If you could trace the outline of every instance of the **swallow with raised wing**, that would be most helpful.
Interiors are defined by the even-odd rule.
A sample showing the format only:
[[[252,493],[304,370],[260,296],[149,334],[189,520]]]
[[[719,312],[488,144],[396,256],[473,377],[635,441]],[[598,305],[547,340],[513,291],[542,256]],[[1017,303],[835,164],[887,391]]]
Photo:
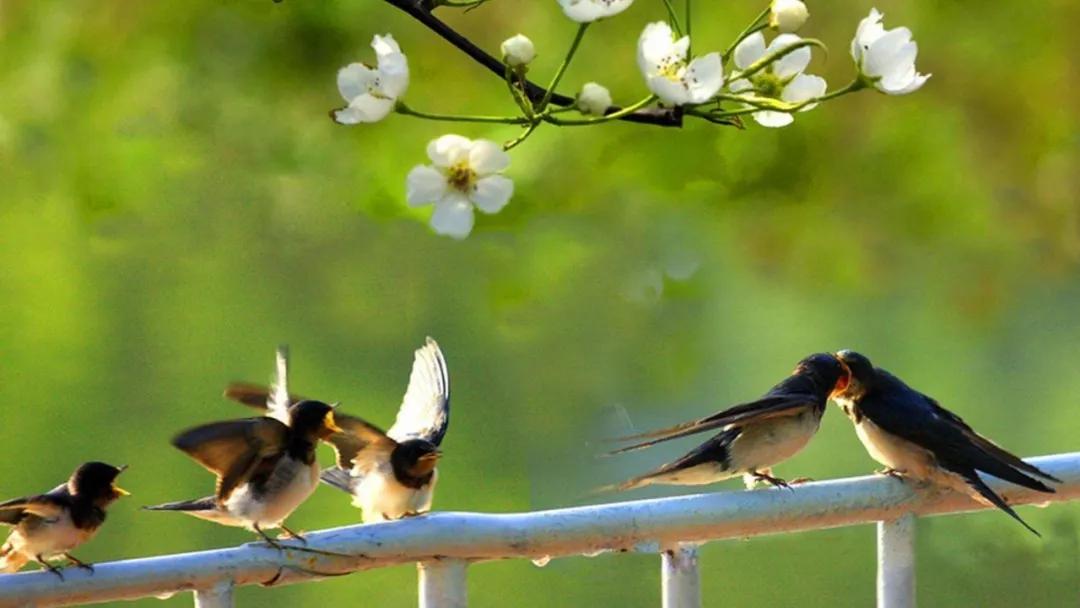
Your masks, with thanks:
[[[844,388],[848,379],[847,373],[834,356],[819,352],[802,359],[789,377],[772,388],[760,399],[735,406],[709,416],[664,429],[621,438],[620,441],[648,439],[643,442],[610,452],[616,454],[641,449],[662,442],[719,428],[720,432],[677,460],[616,485],[599,489],[623,491],[654,484],[677,485],[705,485],[742,475],[747,488],[751,488],[759,481],[787,488],[787,482],[773,475],[772,467],[801,451],[817,431],[830,395]]]
[[[386,432],[359,418],[338,412],[335,419],[343,431],[327,437],[337,452],[337,464],[324,470],[320,478],[326,483],[353,495],[353,504],[362,510],[362,518],[365,523],[397,519],[429,511],[438,477],[436,466],[442,452],[439,447],[447,431],[449,421],[450,387],[446,361],[437,343],[429,337],[424,346],[416,350],[408,387],[393,426]],[[225,390],[226,396],[250,406],[261,407],[268,389],[250,383],[234,383]],[[301,399],[292,395],[291,401]]]
[[[34,561],[63,579],[62,570],[46,560],[62,557],[81,568],[93,571],[93,566],[73,556],[70,552],[96,535],[106,518],[106,509],[115,500],[130,493],[115,485],[116,478],[127,466],[116,467],[100,462],[87,462],[78,467],[65,483],[43,494],[13,499],[0,503],[0,524],[12,526],[13,530],[0,549],[0,572],[16,572],[29,561]]]
[[[980,476],[981,472],[1039,492],[1052,493],[1056,491],[1036,478],[1060,483],[1059,479],[1022,460],[976,432],[958,416],[940,406],[936,400],[912,388],[892,374],[873,365],[867,357],[849,350],[837,352],[837,357],[848,370],[851,380],[834,398],[855,426],[856,433],[871,457],[886,467],[881,473],[902,478],[911,478],[961,492],[984,504],[1001,509],[1038,536],[1036,531],[1017,515],[1005,500],[991,489]]]
[[[285,519],[312,494],[319,482],[319,467],[316,457],[317,443],[342,430],[336,425],[334,407],[321,401],[307,400],[289,404],[287,384],[287,356],[283,347],[277,352],[277,377],[267,406],[268,416],[206,424],[185,431],[174,438],[173,444],[217,476],[216,493],[208,497],[144,507],[149,510],[177,511],[225,525],[249,528],[275,547],[280,545],[265,533],[267,529],[280,528],[294,538],[304,539],[284,525]]]

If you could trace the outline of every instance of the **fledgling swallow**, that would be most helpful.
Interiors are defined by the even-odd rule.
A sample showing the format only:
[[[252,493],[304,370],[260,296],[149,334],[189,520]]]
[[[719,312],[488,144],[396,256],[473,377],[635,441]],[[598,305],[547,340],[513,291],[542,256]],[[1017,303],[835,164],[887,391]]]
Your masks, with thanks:
[[[830,394],[843,388],[847,382],[847,374],[836,358],[829,354],[817,353],[802,359],[790,376],[772,388],[760,399],[735,406],[707,417],[663,429],[622,438],[620,440],[649,439],[644,442],[619,449],[608,454],[618,454],[651,446],[661,442],[718,428],[722,431],[677,460],[619,484],[600,489],[622,491],[653,484],[680,485],[704,485],[742,475],[747,488],[752,488],[760,480],[776,486],[787,487],[787,482],[772,475],[772,467],[798,453],[817,431]]]
[[[207,424],[181,432],[172,443],[217,476],[215,495],[203,498],[144,507],[148,510],[179,511],[224,525],[249,528],[275,547],[281,546],[265,533],[267,529],[280,528],[293,537],[302,540],[301,536],[284,525],[285,519],[312,494],[319,482],[319,467],[316,457],[316,444],[341,430],[337,425],[333,406],[320,401],[306,400],[290,405],[287,396],[287,355],[283,347],[278,349],[275,388],[267,405],[268,416]]]
[[[78,467],[65,483],[43,494],[18,498],[0,503],[0,524],[12,526],[13,530],[0,550],[0,572],[16,572],[29,561],[34,561],[63,579],[61,569],[49,563],[48,559],[63,557],[76,566],[93,572],[93,566],[75,557],[69,552],[94,537],[106,518],[106,508],[119,497],[130,495],[127,491],[115,485],[115,479],[127,466],[116,467],[100,462],[87,462]]]
[[[907,477],[945,487],[969,495],[981,503],[1001,509],[1038,536],[1036,531],[1019,517],[1013,509],[979,477],[981,472],[1036,491],[1051,493],[1056,491],[1030,475],[1054,482],[1061,481],[1017,457],[976,432],[958,416],[940,406],[936,400],[910,387],[894,375],[873,365],[867,357],[849,350],[837,352],[836,357],[849,371],[851,382],[833,398],[854,424],[857,435],[872,458],[887,468],[880,473],[903,478]]]
[[[337,465],[324,470],[320,476],[325,483],[353,495],[353,504],[362,510],[362,518],[365,523],[398,519],[429,511],[438,475],[436,465],[442,453],[439,447],[447,431],[449,421],[450,387],[446,361],[437,343],[429,337],[424,346],[416,350],[408,387],[394,424],[387,432],[359,418],[338,413],[335,419],[344,432],[333,434],[327,440],[337,451]],[[265,402],[266,388],[246,383],[235,383],[226,388],[225,395],[247,405],[258,407]],[[290,400],[301,399],[293,395]]]

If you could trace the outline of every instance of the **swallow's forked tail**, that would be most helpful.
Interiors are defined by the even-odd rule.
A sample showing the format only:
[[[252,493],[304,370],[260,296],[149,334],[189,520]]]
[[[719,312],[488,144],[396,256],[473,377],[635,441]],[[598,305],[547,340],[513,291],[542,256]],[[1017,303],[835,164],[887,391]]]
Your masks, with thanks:
[[[1000,496],[996,493],[981,479],[976,471],[970,469],[966,472],[959,473],[967,483],[969,487],[977,493],[976,500],[980,498],[987,503],[998,508],[1006,513],[1035,535],[1041,538],[1041,534],[1020,517],[1010,505]]]
[[[145,510],[158,511],[211,511],[216,509],[217,505],[215,497],[211,496],[209,497],[184,501],[179,501],[141,507]]]

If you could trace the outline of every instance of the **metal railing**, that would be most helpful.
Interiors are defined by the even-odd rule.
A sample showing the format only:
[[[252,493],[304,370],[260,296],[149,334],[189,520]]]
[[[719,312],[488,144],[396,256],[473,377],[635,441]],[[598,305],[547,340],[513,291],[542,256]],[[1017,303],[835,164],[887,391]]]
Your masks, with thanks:
[[[193,590],[197,607],[212,608],[231,606],[234,586],[265,583],[286,584],[316,580],[322,577],[412,562],[419,563],[419,605],[423,608],[457,608],[466,606],[466,574],[470,563],[499,559],[546,560],[555,557],[596,554],[613,550],[660,553],[663,607],[689,608],[701,605],[696,545],[707,541],[872,523],[878,526],[878,607],[905,608],[915,605],[914,532],[916,517],[977,510],[988,508],[958,493],[914,488],[895,479],[873,476],[806,483],[791,491],[781,489],[723,492],[512,514],[439,512],[401,521],[337,528],[306,534],[307,546],[289,542],[283,552],[258,543],[223,549],[97,564],[94,573],[69,568],[62,583],[50,572],[28,572],[0,576],[0,606],[56,606],[170,595]],[[1029,459],[1031,463],[1062,480],[1055,494],[1043,494],[994,480],[990,484],[1013,504],[1049,503],[1080,499],[1080,452]]]

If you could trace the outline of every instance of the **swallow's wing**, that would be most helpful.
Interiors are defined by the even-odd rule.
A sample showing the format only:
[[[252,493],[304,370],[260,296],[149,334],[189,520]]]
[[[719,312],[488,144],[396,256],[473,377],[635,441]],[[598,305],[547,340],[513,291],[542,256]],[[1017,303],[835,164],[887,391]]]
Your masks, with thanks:
[[[337,455],[337,463],[339,467],[345,470],[351,469],[357,456],[364,452],[374,450],[379,451],[392,450],[397,443],[379,428],[359,418],[341,413],[335,410],[334,415],[335,423],[346,432],[333,433],[327,440],[334,448]]]
[[[254,383],[242,382],[233,382],[228,385],[223,393],[224,397],[250,407],[256,408],[265,412],[272,392],[271,387]],[[308,398],[305,397],[290,392],[289,401],[290,406]]]
[[[58,518],[62,513],[62,504],[50,495],[44,494],[13,499],[0,503],[0,524],[16,525],[27,516],[36,516],[46,520]]]
[[[288,392],[288,351],[287,346],[283,345],[277,348],[275,358],[275,376],[270,395],[267,401],[267,415],[278,420],[286,425],[290,424],[288,411],[291,404]]]
[[[256,418],[207,424],[187,430],[174,438],[173,445],[182,450],[218,477],[216,493],[218,500],[225,500],[235,488],[246,481],[262,461],[280,456],[284,449],[288,434],[288,426],[273,417]]]
[[[860,401],[859,408],[871,421],[884,430],[930,451],[942,466],[961,474],[968,469],[974,469],[1037,491],[1053,492],[1053,489],[1022,472],[1035,468],[997,446],[974,431],[959,417],[940,406],[935,400],[909,387],[897,378],[879,370],[879,389]],[[1049,479],[1055,478],[1039,470],[1037,475]]]
[[[619,438],[611,441],[648,440],[608,452],[609,456],[642,449],[662,442],[727,426],[732,424],[763,420],[771,418],[797,415],[815,403],[816,398],[808,394],[770,394],[756,401],[737,405],[706,417],[679,424],[672,427]]]
[[[427,440],[436,445],[440,444],[447,430],[449,420],[450,400],[450,386],[447,365],[439,346],[432,338],[428,337],[425,345],[416,351],[408,387],[394,424],[387,433],[393,439],[398,442],[416,438]]]

